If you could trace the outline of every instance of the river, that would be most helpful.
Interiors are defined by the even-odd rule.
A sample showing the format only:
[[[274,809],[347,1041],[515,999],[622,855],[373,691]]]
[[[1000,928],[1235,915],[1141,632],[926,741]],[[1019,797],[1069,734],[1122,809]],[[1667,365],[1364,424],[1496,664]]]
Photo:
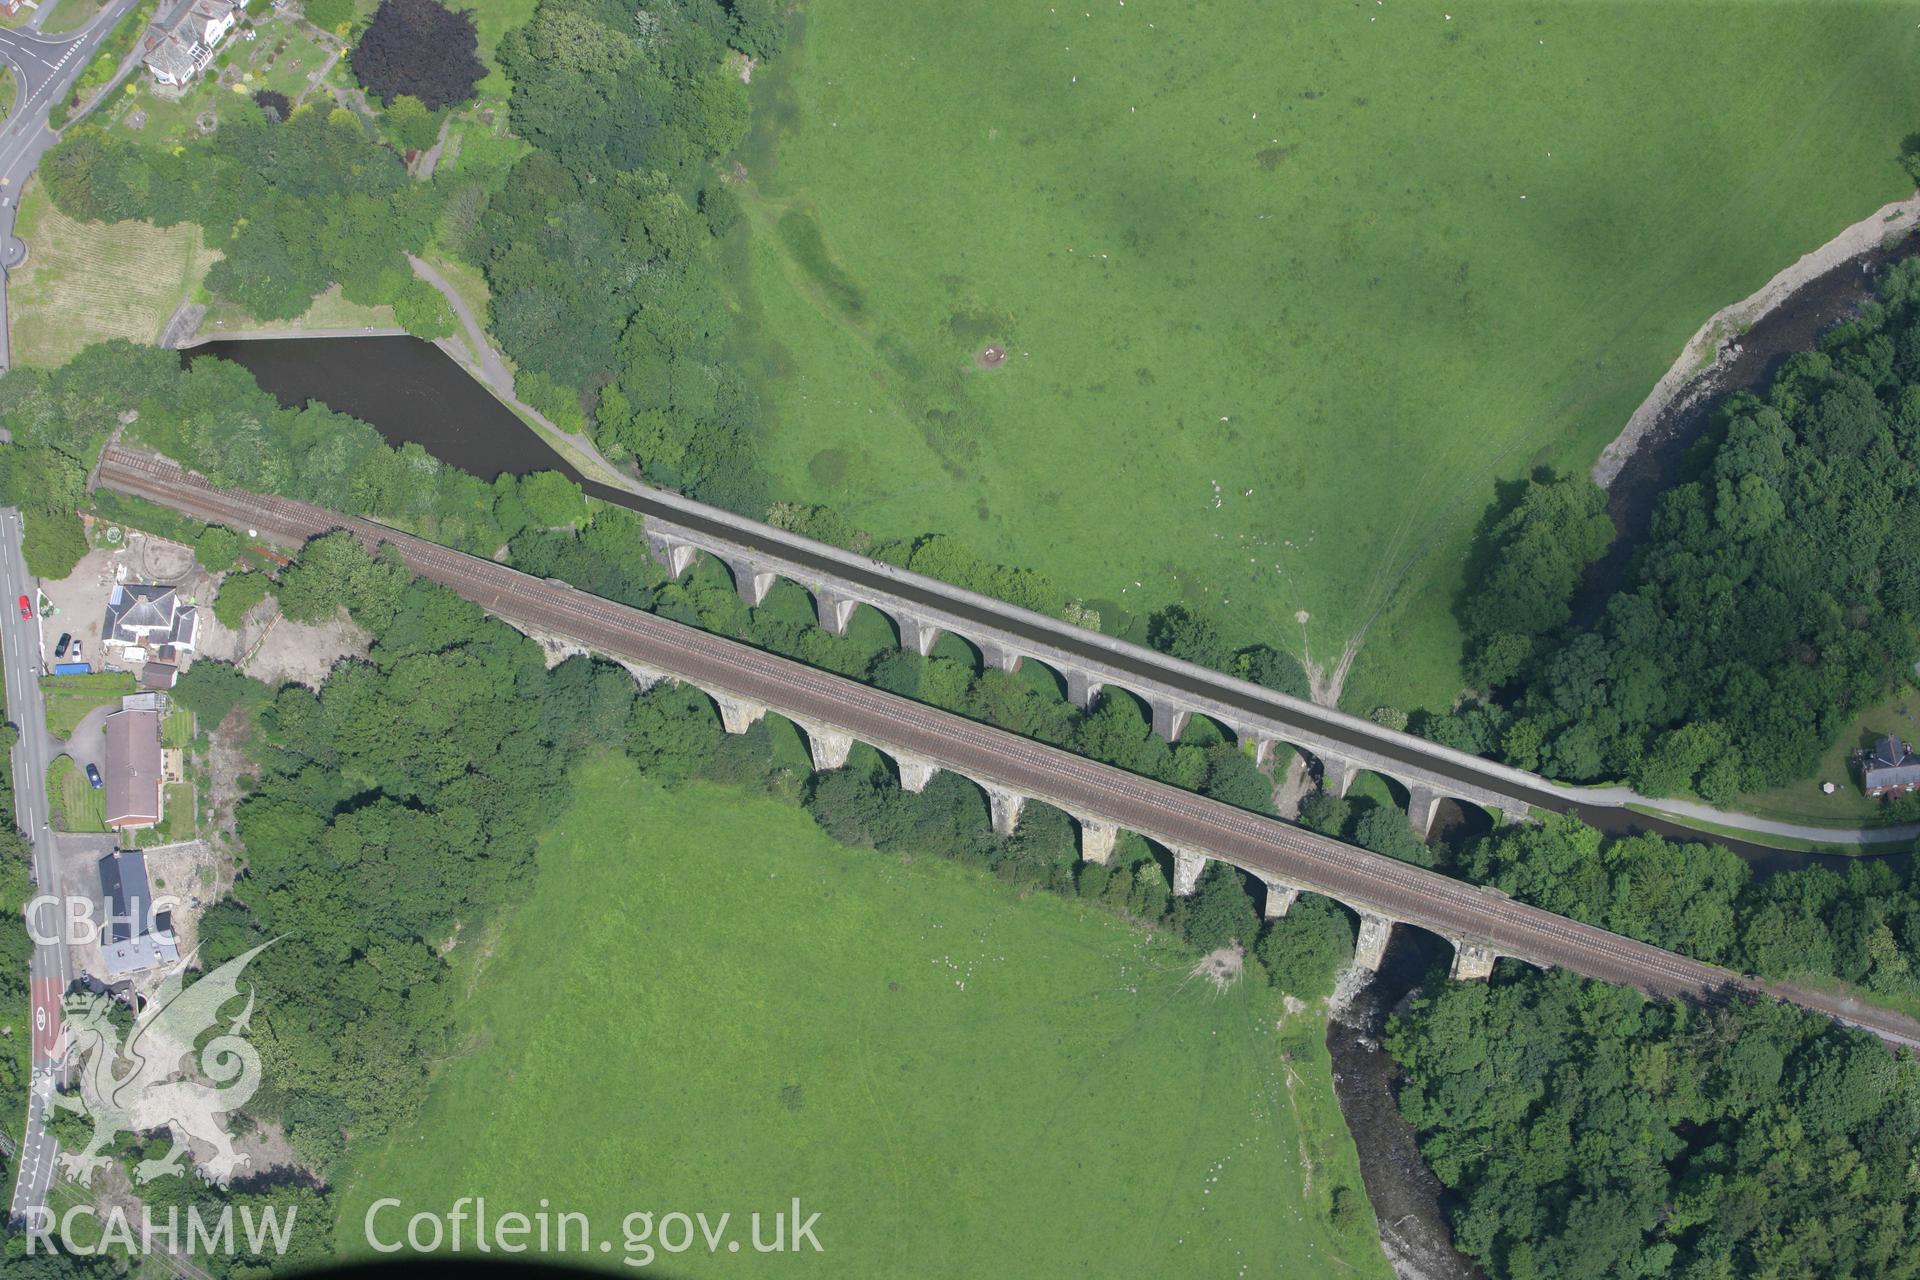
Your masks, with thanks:
[[[1414,1129],[1397,1107],[1399,1064],[1381,1045],[1388,1016],[1412,997],[1428,972],[1449,962],[1451,947],[1443,939],[1416,929],[1395,928],[1378,975],[1348,996],[1329,1019],[1326,1042],[1333,1063],[1335,1091],[1358,1153],[1363,1183],[1379,1223],[1383,1248],[1402,1280],[1485,1280],[1483,1271],[1453,1247],[1444,1187],[1420,1156]]]
[[[1607,511],[1619,533],[1610,551],[1587,572],[1574,603],[1575,623],[1586,627],[1596,621],[1609,596],[1622,583],[1634,555],[1646,537],[1661,492],[1692,477],[1687,456],[1712,425],[1716,413],[1731,393],[1764,387],[1790,354],[1814,349],[1822,332],[1855,314],[1860,305],[1874,296],[1874,278],[1883,267],[1920,252],[1920,236],[1909,236],[1892,249],[1875,249],[1811,279],[1737,338],[1738,351],[1703,374],[1675,397],[1631,454],[1607,491]]]

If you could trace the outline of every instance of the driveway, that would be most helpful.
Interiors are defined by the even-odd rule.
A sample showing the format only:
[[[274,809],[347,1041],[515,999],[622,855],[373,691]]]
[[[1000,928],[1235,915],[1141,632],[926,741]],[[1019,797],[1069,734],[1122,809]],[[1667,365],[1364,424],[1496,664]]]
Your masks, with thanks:
[[[105,757],[104,723],[107,717],[120,708],[117,700],[111,704],[96,708],[86,715],[66,743],[64,749],[82,769],[89,763],[103,765]]]

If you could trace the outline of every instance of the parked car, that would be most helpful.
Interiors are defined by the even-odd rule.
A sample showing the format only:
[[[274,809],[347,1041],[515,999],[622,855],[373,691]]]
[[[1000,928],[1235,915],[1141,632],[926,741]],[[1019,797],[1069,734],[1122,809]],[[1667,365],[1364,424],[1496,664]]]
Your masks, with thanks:
[[[63,633],[59,636],[54,649],[54,657],[59,658],[64,657],[72,640],[70,633]]]
[[[33,617],[32,607],[28,596],[23,594],[18,599],[18,605],[21,617],[30,621]]]
[[[78,660],[83,657],[83,647],[81,641],[75,640],[72,645],[71,650],[71,655],[73,659]]]
[[[93,789],[100,789],[103,785],[102,777],[96,765],[90,762],[86,767],[86,775]]]

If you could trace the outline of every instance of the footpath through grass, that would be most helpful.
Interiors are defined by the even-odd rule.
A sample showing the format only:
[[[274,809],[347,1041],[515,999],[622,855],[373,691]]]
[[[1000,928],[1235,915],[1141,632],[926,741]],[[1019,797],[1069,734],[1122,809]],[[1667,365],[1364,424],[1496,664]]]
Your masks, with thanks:
[[[662,792],[620,758],[583,766],[573,807],[542,844],[538,883],[484,961],[461,1019],[470,1041],[441,1071],[419,1123],[363,1158],[343,1190],[338,1243],[346,1255],[367,1255],[362,1223],[377,1198],[402,1199],[375,1221],[388,1239],[417,1211],[445,1212],[461,1196],[485,1196],[489,1215],[551,1207],[590,1215],[596,1243],[580,1261],[617,1268],[625,1255],[621,1220],[634,1211],[728,1214],[739,1252],[661,1254],[652,1265],[672,1275],[804,1270],[817,1275],[1245,1274],[1387,1276],[1331,1084],[1322,1021],[1304,1016],[1278,1032],[1279,996],[1245,981],[1224,994],[1187,977],[1188,958],[1114,919],[1044,893],[1023,898],[992,878],[934,859],[904,861],[834,844],[798,808],[712,785]],[[751,1250],[749,1216],[787,1208],[798,1196],[825,1251],[765,1258]],[[1328,1221],[1335,1188],[1350,1205],[1344,1233]],[[484,944],[468,939],[455,958],[471,966]]]
[[[1894,159],[1920,114],[1920,5],[1515,2],[1476,6],[1212,4],[874,4],[813,0],[801,45],[755,75],[756,131],[744,155],[751,236],[738,251],[741,301],[760,334],[750,360],[775,420],[766,454],[786,497],[828,501],[882,536],[934,529],[962,534],[990,556],[1047,570],[1071,591],[1139,613],[1180,597],[1218,611],[1239,640],[1262,638],[1329,666],[1366,630],[1346,703],[1445,706],[1461,685],[1452,603],[1472,529],[1505,480],[1542,465],[1584,470],[1708,316],[1882,204],[1912,192]],[[1008,351],[1000,368],[975,367],[988,343]]]

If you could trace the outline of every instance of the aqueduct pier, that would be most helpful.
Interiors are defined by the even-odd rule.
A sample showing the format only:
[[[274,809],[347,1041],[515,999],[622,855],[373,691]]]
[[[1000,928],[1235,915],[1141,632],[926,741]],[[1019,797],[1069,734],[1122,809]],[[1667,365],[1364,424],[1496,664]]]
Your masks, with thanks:
[[[1540,777],[1070,623],[658,489],[626,490],[588,483],[590,493],[642,513],[653,554],[678,577],[704,552],[725,564],[744,602],[757,607],[780,580],[796,583],[812,595],[821,627],[841,635],[860,604],[876,609],[892,623],[903,647],[926,656],[943,634],[960,638],[976,652],[982,665],[1011,671],[1032,660],[1054,671],[1074,705],[1087,709],[1104,689],[1126,690],[1149,707],[1155,732],[1173,742],[1193,715],[1206,716],[1252,747],[1263,764],[1275,744],[1287,743],[1318,761],[1327,790],[1344,795],[1358,771],[1377,772],[1406,791],[1408,816],[1417,834],[1425,839],[1442,798],[1471,803],[1513,822],[1537,807],[1558,811],[1595,800],[1556,787]]]

